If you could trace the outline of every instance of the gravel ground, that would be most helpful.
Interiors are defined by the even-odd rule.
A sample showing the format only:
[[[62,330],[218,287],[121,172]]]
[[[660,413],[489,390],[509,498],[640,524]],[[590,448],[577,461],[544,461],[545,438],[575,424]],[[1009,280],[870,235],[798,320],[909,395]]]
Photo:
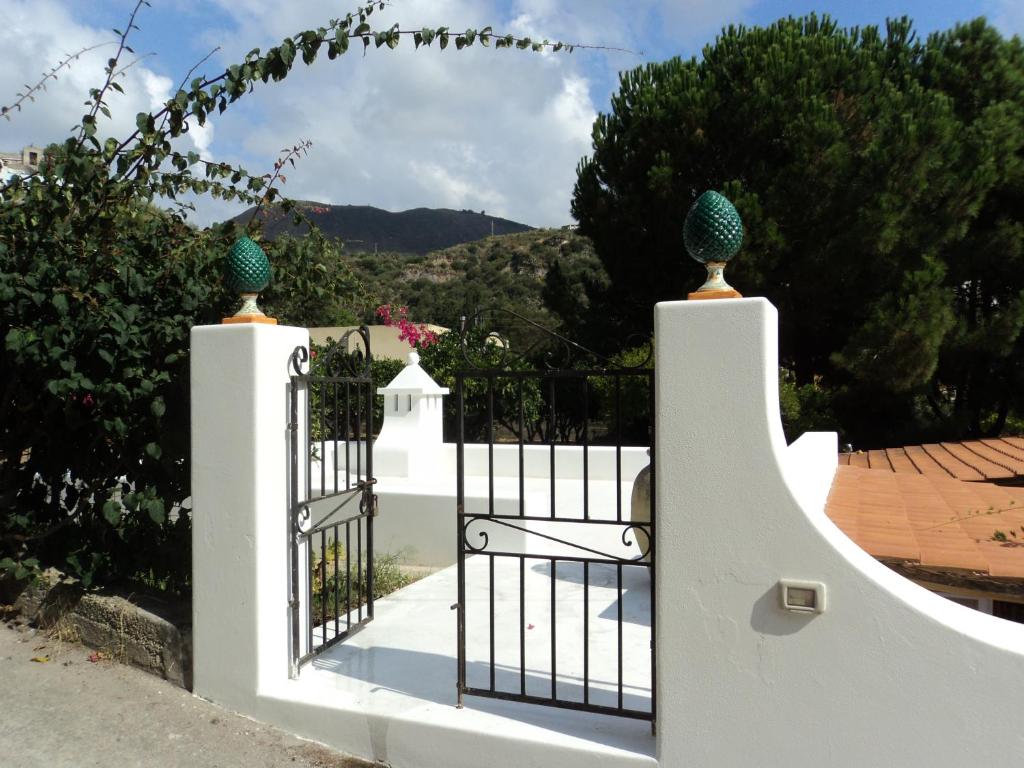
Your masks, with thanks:
[[[351,758],[226,711],[146,673],[97,656],[89,649],[10,622],[0,625],[0,765],[6,768],[212,768],[366,768],[373,764]]]

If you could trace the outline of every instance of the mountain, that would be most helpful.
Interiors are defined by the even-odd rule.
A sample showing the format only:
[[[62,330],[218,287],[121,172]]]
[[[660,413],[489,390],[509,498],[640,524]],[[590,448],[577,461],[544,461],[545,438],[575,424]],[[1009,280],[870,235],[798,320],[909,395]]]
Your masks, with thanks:
[[[456,327],[460,317],[489,306],[503,306],[528,316],[546,327],[562,327],[569,331],[586,307],[585,285],[606,285],[607,277],[589,239],[567,229],[541,229],[486,238],[445,248],[424,255],[391,252],[347,254],[345,260],[368,291],[379,302],[408,306],[412,320]]]
[[[296,205],[306,217],[317,225],[326,237],[341,239],[348,253],[387,251],[422,254],[495,235],[511,234],[532,230],[529,226],[505,219],[467,210],[417,208],[396,213],[369,206],[330,205],[300,200]],[[302,235],[309,228],[305,225],[295,227],[291,215],[284,213],[278,206],[261,212],[264,237],[271,240],[283,233]],[[248,222],[252,208],[233,219],[243,225]]]

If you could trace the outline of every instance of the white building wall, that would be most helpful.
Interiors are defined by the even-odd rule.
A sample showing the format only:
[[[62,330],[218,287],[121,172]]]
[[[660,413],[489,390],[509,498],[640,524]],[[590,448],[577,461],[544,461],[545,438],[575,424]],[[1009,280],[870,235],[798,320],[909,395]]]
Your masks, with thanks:
[[[986,616],[932,594],[881,565],[849,540],[824,514],[824,501],[836,467],[836,435],[808,435],[787,447],[782,431],[777,394],[777,312],[763,299],[662,303],[655,310],[657,345],[657,599],[659,762],[667,768],[707,766],[863,767],[1024,766],[1024,626]],[[780,608],[778,581],[784,578],[822,582],[828,593],[825,613],[791,613]]]

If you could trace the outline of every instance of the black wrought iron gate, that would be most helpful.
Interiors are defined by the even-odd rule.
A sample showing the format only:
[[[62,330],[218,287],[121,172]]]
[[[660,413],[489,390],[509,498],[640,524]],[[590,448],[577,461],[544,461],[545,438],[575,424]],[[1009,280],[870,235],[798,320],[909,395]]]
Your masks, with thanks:
[[[466,695],[528,702],[655,721],[655,507],[654,503],[655,457],[649,450],[649,465],[636,474],[645,459],[642,446],[653,445],[654,371],[646,366],[652,353],[634,350],[613,363],[513,313],[501,312],[526,325],[526,335],[516,339],[488,329],[479,321],[463,324],[463,350],[469,366],[456,373],[458,596],[458,706]],[[537,350],[553,341],[563,358]]]
[[[289,592],[290,596],[290,669],[294,677],[304,663],[372,621],[374,613],[374,564],[373,525],[377,507],[373,471],[374,398],[369,331],[365,326],[345,334],[339,341],[323,349],[297,347],[291,355],[290,416]]]

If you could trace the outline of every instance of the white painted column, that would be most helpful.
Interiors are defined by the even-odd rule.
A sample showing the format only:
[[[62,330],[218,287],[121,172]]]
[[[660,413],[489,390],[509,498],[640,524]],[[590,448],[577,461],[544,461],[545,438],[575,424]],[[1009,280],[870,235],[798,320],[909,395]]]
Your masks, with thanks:
[[[881,565],[847,538],[824,514],[824,505],[837,462],[835,433],[807,434],[787,447],[778,410],[777,311],[764,298],[662,303],[654,309],[657,346],[657,525],[658,759],[663,768],[738,766],[835,767],[1011,766],[1024,764],[1024,733],[1019,725],[1024,703],[1024,626],[980,614],[932,594]],[[821,583],[827,600],[824,613],[786,611],[782,606],[778,583],[783,579]]]
[[[289,357],[297,345],[309,346],[306,329],[258,324],[199,326],[191,332],[191,380],[194,693],[242,712],[250,708],[252,698],[265,684],[288,678],[288,487]]]

